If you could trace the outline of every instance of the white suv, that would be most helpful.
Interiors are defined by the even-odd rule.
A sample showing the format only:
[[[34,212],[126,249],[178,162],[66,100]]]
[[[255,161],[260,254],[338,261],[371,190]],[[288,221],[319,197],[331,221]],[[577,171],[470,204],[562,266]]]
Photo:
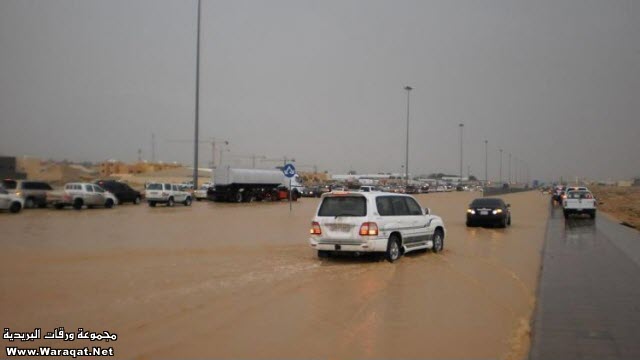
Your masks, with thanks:
[[[190,193],[179,189],[181,185],[166,183],[152,183],[147,186],[145,195],[149,206],[154,207],[159,203],[163,203],[170,207],[173,207],[175,203],[181,203],[186,206],[190,206],[192,202],[192,197]]]
[[[0,210],[8,210],[12,213],[18,213],[24,206],[24,200],[19,196],[11,193],[7,191],[4,187],[0,186]]]
[[[312,248],[318,250],[318,257],[327,257],[334,252],[383,252],[391,263],[396,260],[403,254],[414,250],[429,249],[436,253],[443,250],[446,231],[441,218],[431,214],[428,208],[423,210],[413,196],[375,192],[333,192],[324,195],[311,225],[309,242]]]

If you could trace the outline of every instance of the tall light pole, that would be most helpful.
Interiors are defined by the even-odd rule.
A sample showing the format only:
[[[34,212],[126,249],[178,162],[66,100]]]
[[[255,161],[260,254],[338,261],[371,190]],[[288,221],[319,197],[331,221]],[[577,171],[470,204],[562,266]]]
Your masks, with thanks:
[[[485,186],[487,185],[488,181],[488,140],[484,140],[485,146]]]
[[[502,157],[503,149],[500,148],[499,150],[500,158],[499,176],[499,183],[502,183]]]
[[[518,184],[518,158],[514,156],[514,167],[515,183]]]
[[[194,188],[198,189],[198,157],[199,135],[199,79],[200,57],[200,32],[201,10],[201,0],[198,0],[197,7],[197,27],[196,60],[196,70],[195,93],[195,118],[194,141],[194,153],[193,176],[193,184]]]
[[[413,88],[409,86],[405,86],[405,88],[404,88],[407,92],[407,108],[406,131],[406,142],[405,165],[405,171],[406,185],[410,184],[409,183],[409,163],[408,165],[409,159],[409,130],[410,108],[410,92]]]
[[[512,155],[510,152],[508,155],[509,162],[508,165],[508,181],[510,185],[511,183],[511,161]]]
[[[463,132],[464,124],[462,123],[459,124],[460,132],[460,170],[459,175],[460,173],[460,178],[459,182],[462,182],[463,174]]]

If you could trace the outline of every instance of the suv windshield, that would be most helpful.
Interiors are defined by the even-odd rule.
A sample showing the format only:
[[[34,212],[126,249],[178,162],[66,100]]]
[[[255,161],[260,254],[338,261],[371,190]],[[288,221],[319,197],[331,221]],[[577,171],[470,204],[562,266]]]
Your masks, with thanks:
[[[162,184],[152,184],[148,185],[147,189],[152,190],[162,190]]]
[[[328,197],[324,199],[318,212],[318,216],[325,217],[352,216],[356,216],[360,217],[365,216],[367,211],[366,206],[366,199],[361,196],[342,196],[338,197]]]

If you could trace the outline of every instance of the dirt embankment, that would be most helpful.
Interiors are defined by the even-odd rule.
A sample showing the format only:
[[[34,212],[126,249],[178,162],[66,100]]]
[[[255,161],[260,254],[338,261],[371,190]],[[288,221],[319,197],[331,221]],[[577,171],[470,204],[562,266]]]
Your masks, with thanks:
[[[640,187],[601,187],[590,187],[598,201],[598,206],[600,210],[610,214],[620,221],[631,225],[640,230]]]

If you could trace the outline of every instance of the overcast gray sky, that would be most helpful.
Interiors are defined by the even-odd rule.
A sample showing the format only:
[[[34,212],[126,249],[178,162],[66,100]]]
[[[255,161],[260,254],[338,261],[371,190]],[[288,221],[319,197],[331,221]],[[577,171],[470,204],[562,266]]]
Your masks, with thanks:
[[[336,173],[391,171],[400,172],[404,159],[406,104],[405,85],[411,85],[410,170],[414,174],[442,171],[457,174],[459,167],[459,122],[464,123],[465,170],[484,178],[484,139],[489,141],[489,178],[498,177],[498,147],[504,148],[504,175],[506,179],[508,153],[529,163],[532,178],[548,179],[560,177],[623,178],[640,175],[640,3],[632,0],[377,1],[274,1],[202,0],[201,105],[201,137],[228,138],[232,155],[294,156],[300,165],[313,164]],[[161,160],[191,162],[191,145],[166,141],[193,137],[196,25],[196,1],[156,0],[0,0],[0,155],[23,155],[96,161],[107,159],[135,160],[140,147],[145,158],[151,158],[151,133],[155,132]],[[202,145],[201,165],[210,161],[210,146]]]

